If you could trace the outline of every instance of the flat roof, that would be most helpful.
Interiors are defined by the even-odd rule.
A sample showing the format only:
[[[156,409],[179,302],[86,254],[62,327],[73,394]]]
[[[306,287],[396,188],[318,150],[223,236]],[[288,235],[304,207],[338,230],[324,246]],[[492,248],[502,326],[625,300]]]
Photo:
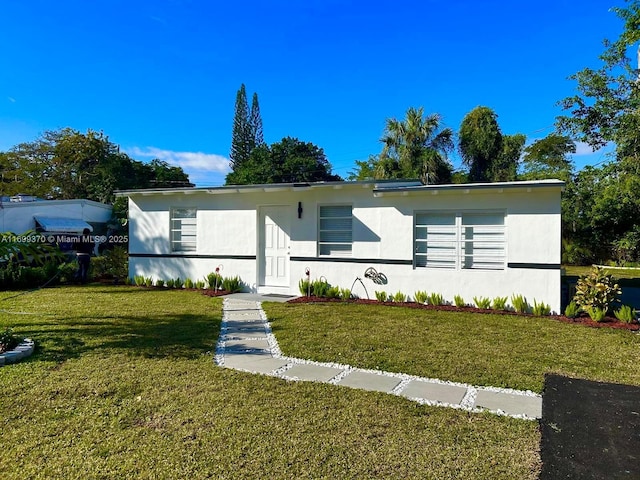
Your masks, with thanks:
[[[474,190],[519,189],[544,188],[564,188],[565,182],[555,179],[487,183],[447,184],[424,185],[416,180],[387,180],[353,181],[308,182],[240,185],[230,185],[211,187],[202,187],[120,190],[115,192],[116,196],[122,197],[136,195],[161,195],[205,193],[212,194],[235,193],[264,192],[303,190],[322,188],[340,189],[344,187],[372,187],[373,191],[376,196],[396,193],[405,194],[429,191],[433,193],[442,192],[462,192]]]

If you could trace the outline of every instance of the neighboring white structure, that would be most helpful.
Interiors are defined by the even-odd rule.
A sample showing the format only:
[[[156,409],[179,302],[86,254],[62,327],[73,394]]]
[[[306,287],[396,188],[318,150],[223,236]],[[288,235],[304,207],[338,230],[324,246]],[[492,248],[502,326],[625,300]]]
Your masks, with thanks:
[[[166,279],[175,277],[201,279],[221,265],[225,276],[239,275],[253,292],[299,295],[298,284],[309,268],[312,280],[324,276],[330,284],[350,289],[359,276],[372,299],[376,290],[392,293],[400,291],[412,297],[416,290],[441,293],[449,302],[458,294],[471,304],[474,296],[496,297],[522,293],[530,303],[535,299],[549,304],[558,313],[561,301],[561,219],[560,198],[564,183],[558,180],[543,180],[484,184],[422,185],[414,182],[336,182],[235,186],[203,188],[121,191],[117,195],[129,197],[129,274]],[[371,266],[379,273],[384,284],[376,284],[363,274]],[[364,287],[357,281],[352,292],[365,298]]]
[[[35,200],[35,197],[24,200],[24,195],[22,201],[1,201],[0,206],[0,232],[11,232],[17,234],[21,234],[29,230],[35,230],[55,234],[81,234],[84,228],[88,228],[93,231],[93,225],[109,223],[112,213],[112,206],[85,199],[57,200]]]

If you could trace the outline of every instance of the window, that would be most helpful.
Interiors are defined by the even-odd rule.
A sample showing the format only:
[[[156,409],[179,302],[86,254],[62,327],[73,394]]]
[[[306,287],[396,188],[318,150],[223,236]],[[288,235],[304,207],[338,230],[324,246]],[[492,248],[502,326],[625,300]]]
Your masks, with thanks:
[[[319,211],[319,229],[318,252],[320,256],[350,256],[352,252],[352,207],[347,205],[334,205],[330,206],[320,206]]]
[[[503,269],[505,262],[505,240],[504,215],[496,214],[472,214],[462,214],[462,229],[462,268],[493,269]]]
[[[414,263],[415,267],[441,268],[456,269],[504,269],[505,263],[505,229],[503,213],[478,213],[474,212],[452,213],[425,213],[415,213],[415,230]]]
[[[191,252],[196,251],[196,208],[171,208],[171,250],[175,252]]]
[[[415,267],[455,268],[457,256],[457,238],[456,215],[447,214],[416,214],[415,253]]]

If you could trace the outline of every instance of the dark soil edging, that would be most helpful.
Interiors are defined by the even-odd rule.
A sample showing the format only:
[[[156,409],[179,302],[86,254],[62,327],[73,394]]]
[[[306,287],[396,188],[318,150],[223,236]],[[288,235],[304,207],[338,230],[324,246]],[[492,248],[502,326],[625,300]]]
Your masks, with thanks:
[[[343,303],[372,304],[393,307],[401,307],[426,310],[461,312],[527,317],[536,317],[535,315],[503,310],[482,309],[475,307],[458,307],[451,305],[431,305],[419,304],[415,302],[380,302],[376,300],[364,299],[353,299],[349,300],[335,299],[331,299],[323,297],[308,297],[304,296],[288,300],[287,303]],[[561,322],[581,325],[594,328],[606,328],[623,329],[631,331],[636,331],[640,330],[640,324],[636,323],[627,323],[621,322],[614,317],[607,317],[601,322],[595,322],[587,314],[583,314],[575,318],[570,318],[563,315],[549,315],[540,318],[549,318]]]

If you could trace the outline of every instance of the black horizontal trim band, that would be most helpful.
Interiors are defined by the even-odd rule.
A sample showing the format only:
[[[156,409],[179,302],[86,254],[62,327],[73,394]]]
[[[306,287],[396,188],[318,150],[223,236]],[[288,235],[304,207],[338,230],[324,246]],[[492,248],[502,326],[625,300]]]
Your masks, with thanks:
[[[256,260],[256,255],[218,255],[196,254],[180,254],[176,253],[172,254],[159,254],[137,253],[133,253],[129,254],[129,258],[180,258],[203,259],[225,259],[248,260]]]
[[[561,270],[561,264],[555,264],[533,263],[507,263],[508,268],[525,269],[529,269],[552,270]]]
[[[310,262],[319,262],[342,263],[372,264],[393,265],[413,265],[413,260],[389,259],[369,259],[345,257],[290,257],[291,261]]]

